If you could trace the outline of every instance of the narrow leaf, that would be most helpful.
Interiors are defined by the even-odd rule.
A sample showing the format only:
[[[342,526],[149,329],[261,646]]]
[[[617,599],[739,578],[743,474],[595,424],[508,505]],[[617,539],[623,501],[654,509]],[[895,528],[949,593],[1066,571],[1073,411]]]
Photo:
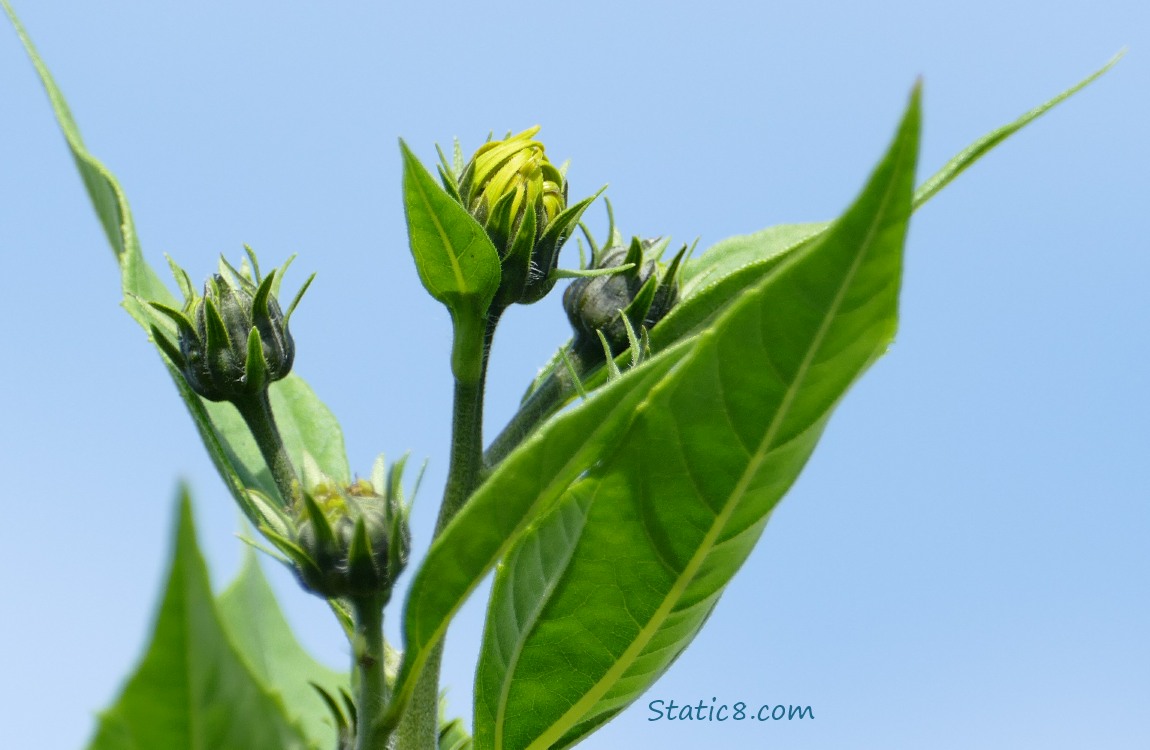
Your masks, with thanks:
[[[975,141],[945,164],[942,168],[917,189],[914,199],[914,209],[918,208],[925,203],[981,157],[1007,138],[1031,122],[1093,82],[1113,67],[1126,54],[1124,49],[1117,54],[1101,68],[1074,85],[1010,123],[994,130]]]
[[[7,0],[0,0],[19,36],[49,98],[54,113],[120,268],[124,308],[149,334],[159,318],[148,303],[159,303],[174,310],[182,306],[143,259],[126,196],[112,173],[88,151],[63,96]],[[184,379],[165,359],[165,365],[192,417],[213,462],[237,502],[254,522],[258,522],[244,492],[245,486],[259,488],[277,495],[264,461],[242,420],[231,405],[204,401],[191,390]],[[271,393],[279,429],[294,459],[308,451],[331,477],[345,481],[350,475],[340,429],[333,415],[302,380],[293,374],[272,386]],[[178,282],[185,293],[192,288],[186,276]],[[157,351],[164,350],[157,340]],[[280,410],[286,403],[290,410]]]

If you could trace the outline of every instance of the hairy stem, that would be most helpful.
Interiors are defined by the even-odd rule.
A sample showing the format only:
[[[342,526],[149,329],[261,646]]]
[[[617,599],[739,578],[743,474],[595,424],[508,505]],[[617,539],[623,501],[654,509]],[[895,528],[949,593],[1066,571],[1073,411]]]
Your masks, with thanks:
[[[436,538],[465,504],[482,480],[483,460],[482,422],[485,381],[490,349],[501,311],[494,311],[488,315],[483,329],[481,346],[474,349],[481,352],[477,379],[469,381],[456,377],[454,389],[451,448],[448,477],[435,530]],[[432,650],[414,688],[411,700],[397,728],[398,750],[436,750],[438,739],[439,674],[443,650],[442,639]],[[457,341],[456,350],[467,350],[469,346],[459,346]]]
[[[435,537],[439,535],[453,517],[457,514],[478,484],[482,466],[482,438],[483,382],[467,383],[456,380],[454,389],[452,437],[452,446],[450,456],[450,470],[435,530]]]
[[[256,394],[233,402],[252,434],[285,504],[290,505],[299,499],[300,482],[288,455],[275,422],[268,391],[264,390]]]
[[[357,715],[355,750],[386,750],[387,745],[386,738],[376,738],[373,727],[387,706],[387,688],[385,678],[385,661],[383,631],[383,602],[377,595],[351,600],[354,629],[352,670]]]

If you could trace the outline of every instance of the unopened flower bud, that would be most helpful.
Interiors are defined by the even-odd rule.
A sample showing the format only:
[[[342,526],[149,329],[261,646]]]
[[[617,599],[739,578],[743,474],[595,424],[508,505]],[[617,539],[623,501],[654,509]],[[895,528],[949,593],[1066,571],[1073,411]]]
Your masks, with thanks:
[[[304,495],[304,507],[298,521],[295,543],[306,559],[296,562],[296,571],[301,584],[310,591],[328,598],[389,595],[393,584],[406,565],[411,543],[405,508],[395,499],[378,495],[370,483],[361,480],[347,487],[323,485]]]
[[[686,247],[677,254],[667,266],[646,255],[658,241],[634,238],[628,247],[618,245],[604,250],[595,261],[592,270],[631,266],[614,274],[576,278],[563,294],[563,305],[574,331],[574,349],[585,357],[596,359],[605,356],[598,332],[602,333],[612,351],[617,354],[628,347],[627,323],[637,332],[644,328],[649,330],[664,317],[678,300],[678,271]]]
[[[542,144],[534,138],[540,127],[536,126],[514,136],[486,143],[477,150],[454,184],[447,186],[485,230],[500,255],[502,277],[493,307],[499,311],[514,303],[532,303],[542,298],[556,284],[552,272],[556,269],[560,249],[573,230],[592,197],[568,208],[568,185],[563,171],[548,160]]]
[[[187,298],[181,311],[156,303],[151,305],[177,323],[178,348],[157,330],[152,331],[155,339],[182,373],[193,391],[211,401],[236,401],[260,393],[271,383],[284,378],[291,370],[296,349],[288,328],[289,316],[311,280],[305,283],[285,315],[273,292],[278,268],[261,279],[252,254],[255,280],[221,260],[221,270],[206,281],[202,296],[193,292],[184,272],[176,268],[178,278]]]
[[[402,478],[406,457],[388,466],[382,455],[374,464],[371,481],[358,480],[348,485],[337,482],[324,474],[310,456],[304,455],[304,483],[307,488],[288,508],[276,503],[258,491],[249,491],[248,495],[259,519],[258,528],[290,561],[298,579],[305,589],[326,598],[375,598],[386,602],[397,579],[407,564],[411,543],[409,505],[403,498]]]

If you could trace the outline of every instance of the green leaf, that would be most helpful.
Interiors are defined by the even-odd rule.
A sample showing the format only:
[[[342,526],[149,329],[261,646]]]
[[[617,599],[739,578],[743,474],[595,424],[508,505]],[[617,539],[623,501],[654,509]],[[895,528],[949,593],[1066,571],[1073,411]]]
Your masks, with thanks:
[[[446,193],[401,140],[400,145],[404,165],[403,186],[405,209],[411,249],[421,281],[432,297],[446,305],[454,317],[461,308],[477,308],[485,312],[501,283],[499,254],[484,229],[463,207]]]
[[[152,300],[173,306],[175,301],[154,272],[143,262],[131,214],[123,193],[114,175],[98,160],[87,151],[73,117],[63,96],[7,0],[0,0],[43,84],[99,220],[120,264],[124,288]]]
[[[497,572],[476,686],[476,747],[505,749],[566,747],[625,707],[651,685],[689,644],[761,534],[771,511],[800,473],[835,406],[852,382],[890,345],[896,326],[902,252],[911,209],[919,128],[919,98],[917,89],[892,145],[855,204],[816,241],[788,257],[771,276],[747,291],[694,340],[688,355],[646,393],[626,431],[568,491],[559,506],[519,544]]]
[[[90,750],[140,750],[144,748],[210,748],[214,750],[280,750],[316,748],[288,718],[281,703],[261,685],[231,643],[218,615],[205,567],[197,546],[188,495],[181,489],[178,527],[175,536],[175,549],[166,588],[150,644],[135,674],[130,678],[115,705],[101,714]]]
[[[239,575],[216,601],[224,627],[248,669],[266,691],[278,697],[292,723],[302,728],[312,745],[327,750],[336,746],[336,731],[331,713],[321,695],[310,683],[316,684],[332,696],[340,696],[340,690],[350,690],[349,677],[316,662],[296,640],[278,605],[255,553],[249,549]]]
[[[451,314],[454,328],[452,367],[456,379],[463,382],[476,382],[480,376],[486,315],[499,288],[501,277],[500,256],[483,227],[456,201],[446,193],[401,140],[400,145],[404,166],[403,191],[410,246],[421,281],[431,296],[445,305]]]
[[[499,568],[492,594],[486,636],[476,684],[476,747],[569,747],[615,715],[645,690],[689,643],[714,606],[724,586],[756,541],[768,514],[809,455],[830,411],[812,410],[805,429],[789,428],[793,437],[776,439],[779,454],[756,453],[770,469],[757,475],[771,484],[756,492],[752,481],[742,499],[729,496],[732,519],[745,514],[745,522],[734,526],[730,518],[711,554],[701,560],[696,578],[683,584],[678,602],[671,605],[662,622],[646,621],[644,647],[619,636],[640,612],[666,610],[667,601],[646,601],[668,561],[685,571],[684,541],[707,520],[706,495],[690,491],[738,468],[722,468],[721,440],[700,416],[718,413],[723,402],[732,416],[728,437],[729,451],[755,444],[751,426],[738,426],[738,416],[766,414],[763,407],[740,402],[734,367],[712,366],[723,389],[707,398],[705,384],[688,382],[689,362],[667,376],[676,397],[649,400],[650,429],[617,447],[566,494],[561,504],[527,534]],[[754,285],[774,296],[804,259],[825,253],[846,224],[781,226],[720,242],[685,267],[680,304],[650,333],[656,353],[671,344],[729,329],[741,292]],[[986,135],[955,157],[915,193],[911,206],[916,209],[1001,141],[1099,77],[1117,61],[1118,56],[1098,72],[1011,123]],[[668,433],[698,438],[713,455],[691,463],[686,449],[677,484],[664,457],[675,454],[671,445],[651,449]],[[812,377],[804,390],[832,402],[847,384],[828,389]],[[850,364],[859,373],[872,360],[857,352]],[[795,301],[796,309],[810,305],[810,286]],[[842,352],[858,349],[859,338],[844,337]],[[853,304],[841,324],[860,325]],[[887,290],[891,326],[897,299]],[[767,353],[779,345],[771,337],[744,337],[768,342]],[[632,466],[660,467],[646,478]],[[789,410],[796,412],[804,392],[798,389]],[[847,216],[865,211],[866,195]],[[650,540],[644,557],[633,541]],[[889,336],[873,340],[875,357]],[[780,361],[772,354],[766,365],[778,371]],[[845,354],[837,357],[832,367],[842,367]],[[631,659],[624,666],[616,655]],[[602,382],[602,373],[588,384]]]
[[[148,305],[149,301],[177,309],[181,306],[142,256],[126,196],[112,173],[87,150],[65,100],[7,0],[0,0],[38,73],[101,224],[120,266],[124,308],[152,337],[152,328],[175,338],[174,322]],[[214,463],[230,491],[252,521],[256,522],[243,486],[258,487],[274,497],[279,497],[264,461],[242,420],[230,405],[204,401],[192,391],[165,355],[164,361]],[[339,426],[332,414],[299,377],[291,375],[271,387],[271,396],[279,429],[292,457],[297,460],[306,452],[311,453],[323,470],[338,481],[347,481],[350,475]],[[157,342],[159,352],[165,348]]]

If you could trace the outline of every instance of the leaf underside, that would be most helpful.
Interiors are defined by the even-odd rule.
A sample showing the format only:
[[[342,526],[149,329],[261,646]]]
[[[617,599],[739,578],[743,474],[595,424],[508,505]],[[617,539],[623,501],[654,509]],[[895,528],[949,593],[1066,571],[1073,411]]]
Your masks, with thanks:
[[[1090,83],[1116,63],[1121,54],[1086,79],[965,148],[909,196],[917,113],[910,112],[890,153],[856,204],[837,223],[781,226],[722,241],[684,267],[680,304],[650,334],[655,352],[697,338],[692,363],[671,371],[646,403],[626,441],[613,445],[501,562],[492,591],[484,643],[476,679],[476,747],[481,748],[561,748],[575,744],[629,705],[670,666],[710,615],[724,587],[757,541],[771,511],[800,470],[828,419],[831,405],[850,384],[830,375],[857,377],[887,347],[896,325],[899,259],[908,216],[996,145]],[[801,325],[780,325],[772,338],[764,321],[810,314],[818,272],[803,282],[796,268],[816,263],[835,246],[857,246],[859,263],[853,278],[827,312],[821,343],[802,354],[810,367],[787,369],[797,358],[780,355]],[[765,378],[754,383],[745,378],[758,363]],[[703,339],[716,336],[730,345],[712,344],[706,357]],[[743,294],[759,296],[759,302],[732,302]],[[768,397],[772,387],[786,388],[782,399]],[[700,371],[693,382],[685,371],[694,365]],[[816,408],[801,409],[807,396]],[[749,313],[758,304],[761,317]]]

